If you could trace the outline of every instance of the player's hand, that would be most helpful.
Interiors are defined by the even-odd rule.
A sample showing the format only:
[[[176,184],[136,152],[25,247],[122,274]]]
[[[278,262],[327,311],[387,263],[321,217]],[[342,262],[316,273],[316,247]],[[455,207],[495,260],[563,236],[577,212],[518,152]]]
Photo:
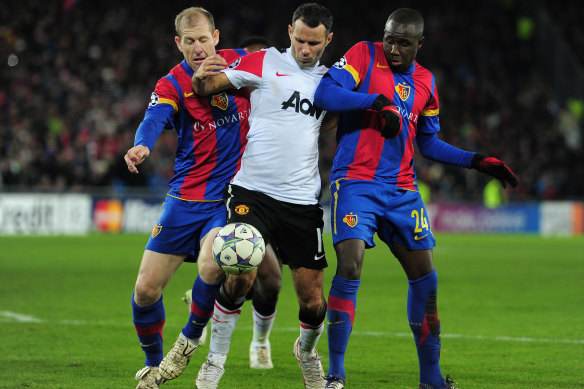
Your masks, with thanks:
[[[505,189],[506,187],[506,183],[509,183],[513,188],[517,186],[518,181],[515,175],[509,167],[502,161],[494,157],[486,156],[478,154],[474,154],[472,158],[471,165],[472,168],[490,176],[497,178]]]
[[[142,163],[150,154],[150,150],[145,146],[141,145],[137,145],[128,150],[124,157],[126,163],[129,171],[134,174],[138,174],[139,172],[136,166]]]
[[[217,54],[205,58],[195,73],[193,77],[198,80],[205,80],[207,77],[219,74],[219,71],[225,69],[228,65],[224,58]]]
[[[400,133],[402,125],[402,117],[399,110],[396,106],[393,105],[391,106],[382,107],[381,114],[384,120],[384,124],[381,130],[381,135],[385,138],[394,138]]]
[[[382,136],[387,139],[396,137],[401,130],[402,124],[402,117],[398,109],[387,97],[380,93],[379,96],[373,101],[372,109],[379,111],[383,119],[383,124],[380,130]]]

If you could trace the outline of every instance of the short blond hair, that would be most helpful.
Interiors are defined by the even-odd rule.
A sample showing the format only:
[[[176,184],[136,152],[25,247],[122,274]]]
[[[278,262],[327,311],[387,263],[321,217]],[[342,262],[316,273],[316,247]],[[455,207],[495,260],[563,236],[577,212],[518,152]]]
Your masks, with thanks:
[[[182,37],[182,26],[183,22],[188,26],[195,26],[200,20],[202,16],[207,19],[212,34],[215,30],[215,27],[213,15],[208,11],[201,7],[191,7],[186,9],[185,9],[178,14],[175,19],[175,28],[177,36]]]

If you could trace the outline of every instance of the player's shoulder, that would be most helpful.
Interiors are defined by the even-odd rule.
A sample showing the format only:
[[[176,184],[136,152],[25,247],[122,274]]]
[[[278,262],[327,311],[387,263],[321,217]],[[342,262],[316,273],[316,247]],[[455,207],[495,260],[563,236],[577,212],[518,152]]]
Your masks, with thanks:
[[[371,47],[375,48],[377,44],[382,42],[378,42],[374,43],[369,41],[359,41],[352,46],[350,50],[357,51],[365,51],[365,50],[369,51]]]
[[[246,56],[250,53],[243,49],[221,49],[216,51],[216,53],[222,57],[229,63],[242,56]]]
[[[428,69],[422,65],[416,60],[415,61],[415,66],[414,75],[433,78],[433,73]]]

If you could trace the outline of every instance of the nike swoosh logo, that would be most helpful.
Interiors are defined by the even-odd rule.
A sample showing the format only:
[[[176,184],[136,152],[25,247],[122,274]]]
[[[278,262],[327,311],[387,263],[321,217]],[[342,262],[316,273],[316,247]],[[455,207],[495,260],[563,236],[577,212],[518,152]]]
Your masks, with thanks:
[[[193,92],[189,92],[191,93],[184,92],[183,94],[185,98],[187,98],[193,95],[195,93]]]
[[[156,342],[149,344],[144,344],[140,343],[140,346],[143,347],[149,347],[154,345],[158,343]]]
[[[376,66],[379,68],[389,68],[389,66],[385,65],[380,65],[378,62]]]
[[[199,325],[199,326],[208,324],[205,322],[199,322],[192,320],[194,321],[190,321],[195,325]]]
[[[424,235],[420,237],[419,238],[416,234],[414,237],[415,240],[417,241],[422,239],[429,235],[430,234],[425,234],[427,235]]]
[[[290,76],[290,74],[282,74],[277,71],[276,74],[276,76]]]
[[[321,259],[325,256],[324,252],[322,255],[318,256],[317,253],[314,257],[315,262],[316,261]]]
[[[336,321],[332,322],[328,321],[328,325],[331,325],[344,323],[344,321]]]

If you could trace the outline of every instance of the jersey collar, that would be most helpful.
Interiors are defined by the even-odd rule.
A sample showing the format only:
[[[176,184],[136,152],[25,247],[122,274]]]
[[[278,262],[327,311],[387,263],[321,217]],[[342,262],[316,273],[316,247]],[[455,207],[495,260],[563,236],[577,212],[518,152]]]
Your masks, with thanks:
[[[194,74],[194,72],[192,68],[191,69],[186,59],[182,59],[184,60],[181,63],[181,65],[183,69],[191,78]]]

